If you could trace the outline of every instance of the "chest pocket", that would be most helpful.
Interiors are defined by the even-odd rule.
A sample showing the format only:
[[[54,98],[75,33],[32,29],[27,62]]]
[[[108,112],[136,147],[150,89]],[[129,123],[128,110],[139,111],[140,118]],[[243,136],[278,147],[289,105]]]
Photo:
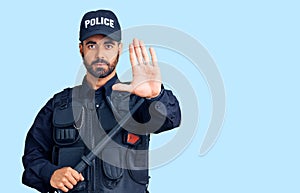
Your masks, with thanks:
[[[53,138],[56,144],[61,146],[74,144],[76,142],[80,139],[79,132],[78,130],[80,127],[83,114],[82,111],[83,111],[83,107],[82,106],[78,104],[79,105],[68,105],[64,107],[57,107],[54,109],[53,116],[53,128],[54,126],[53,134]]]

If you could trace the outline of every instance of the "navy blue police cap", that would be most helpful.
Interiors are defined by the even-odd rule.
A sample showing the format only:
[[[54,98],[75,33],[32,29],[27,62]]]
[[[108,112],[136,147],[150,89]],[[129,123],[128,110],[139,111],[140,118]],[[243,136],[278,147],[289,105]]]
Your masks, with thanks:
[[[121,41],[121,29],[120,25],[116,16],[112,11],[108,10],[99,10],[95,11],[91,11],[86,13],[83,17],[81,22],[80,29],[79,40],[82,42],[91,36],[101,34],[109,37],[116,41]]]

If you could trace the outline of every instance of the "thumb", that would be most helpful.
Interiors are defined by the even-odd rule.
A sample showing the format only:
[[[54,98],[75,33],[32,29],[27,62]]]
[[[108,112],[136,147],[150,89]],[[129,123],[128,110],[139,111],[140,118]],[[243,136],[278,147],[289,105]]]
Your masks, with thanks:
[[[132,93],[133,89],[132,90],[132,85],[128,84],[130,85],[126,84],[118,83],[116,85],[115,83],[112,87],[113,90],[122,91],[128,92]]]

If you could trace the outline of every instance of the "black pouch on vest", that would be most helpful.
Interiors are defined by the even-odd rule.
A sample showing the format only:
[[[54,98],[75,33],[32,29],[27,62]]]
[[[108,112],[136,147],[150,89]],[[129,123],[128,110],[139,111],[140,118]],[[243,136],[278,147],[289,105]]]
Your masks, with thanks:
[[[128,148],[126,157],[127,159],[127,165],[130,176],[134,181],[140,184],[145,185],[149,183],[148,164],[148,150],[143,150],[129,149]]]
[[[61,146],[69,145],[73,144],[79,140],[79,133],[77,128],[79,128],[81,118],[82,110],[81,112],[82,106],[74,106],[68,105],[65,107],[57,107],[54,109],[53,116],[53,124],[54,128],[53,133],[53,137],[56,143],[57,144]]]
[[[101,154],[103,161],[102,159],[103,174],[104,172],[103,180],[103,184],[109,189],[114,189],[117,185],[121,179],[123,175],[123,166],[122,168],[123,162],[123,158],[121,149],[118,147],[108,147],[103,150]]]

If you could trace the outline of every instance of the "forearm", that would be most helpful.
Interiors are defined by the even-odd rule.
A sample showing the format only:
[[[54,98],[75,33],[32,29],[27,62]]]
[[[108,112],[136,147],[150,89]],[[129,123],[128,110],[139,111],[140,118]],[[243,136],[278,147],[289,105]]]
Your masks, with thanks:
[[[164,123],[153,133],[158,133],[175,128],[179,126],[181,121],[181,112],[178,100],[177,99],[170,90],[163,90],[163,91],[159,97],[154,100],[153,101],[154,105],[155,113],[152,114],[152,118],[162,117],[166,117]]]
[[[181,112],[178,100],[177,99],[170,90],[166,90],[162,88],[162,91],[159,96],[151,99],[146,99],[144,104],[139,110],[136,114],[135,117],[139,122],[143,124],[146,129],[145,133],[158,133],[169,130],[175,128],[179,126],[181,121]]]
[[[23,175],[22,178],[22,182],[26,185],[36,189],[42,192],[49,191],[50,187],[50,179],[52,174],[55,170],[59,168],[59,167],[52,164],[50,160],[51,160],[51,152],[47,152],[45,151],[37,145],[37,143],[32,137],[29,132],[26,140],[25,151],[24,155],[22,158],[24,169]]]
[[[56,169],[58,169],[58,167],[45,160],[38,160],[40,161],[36,161],[32,164],[28,165],[25,169],[23,173],[22,179],[22,183],[28,186],[36,189],[41,192],[46,192],[50,191],[51,187],[50,184],[50,180],[51,176]]]

